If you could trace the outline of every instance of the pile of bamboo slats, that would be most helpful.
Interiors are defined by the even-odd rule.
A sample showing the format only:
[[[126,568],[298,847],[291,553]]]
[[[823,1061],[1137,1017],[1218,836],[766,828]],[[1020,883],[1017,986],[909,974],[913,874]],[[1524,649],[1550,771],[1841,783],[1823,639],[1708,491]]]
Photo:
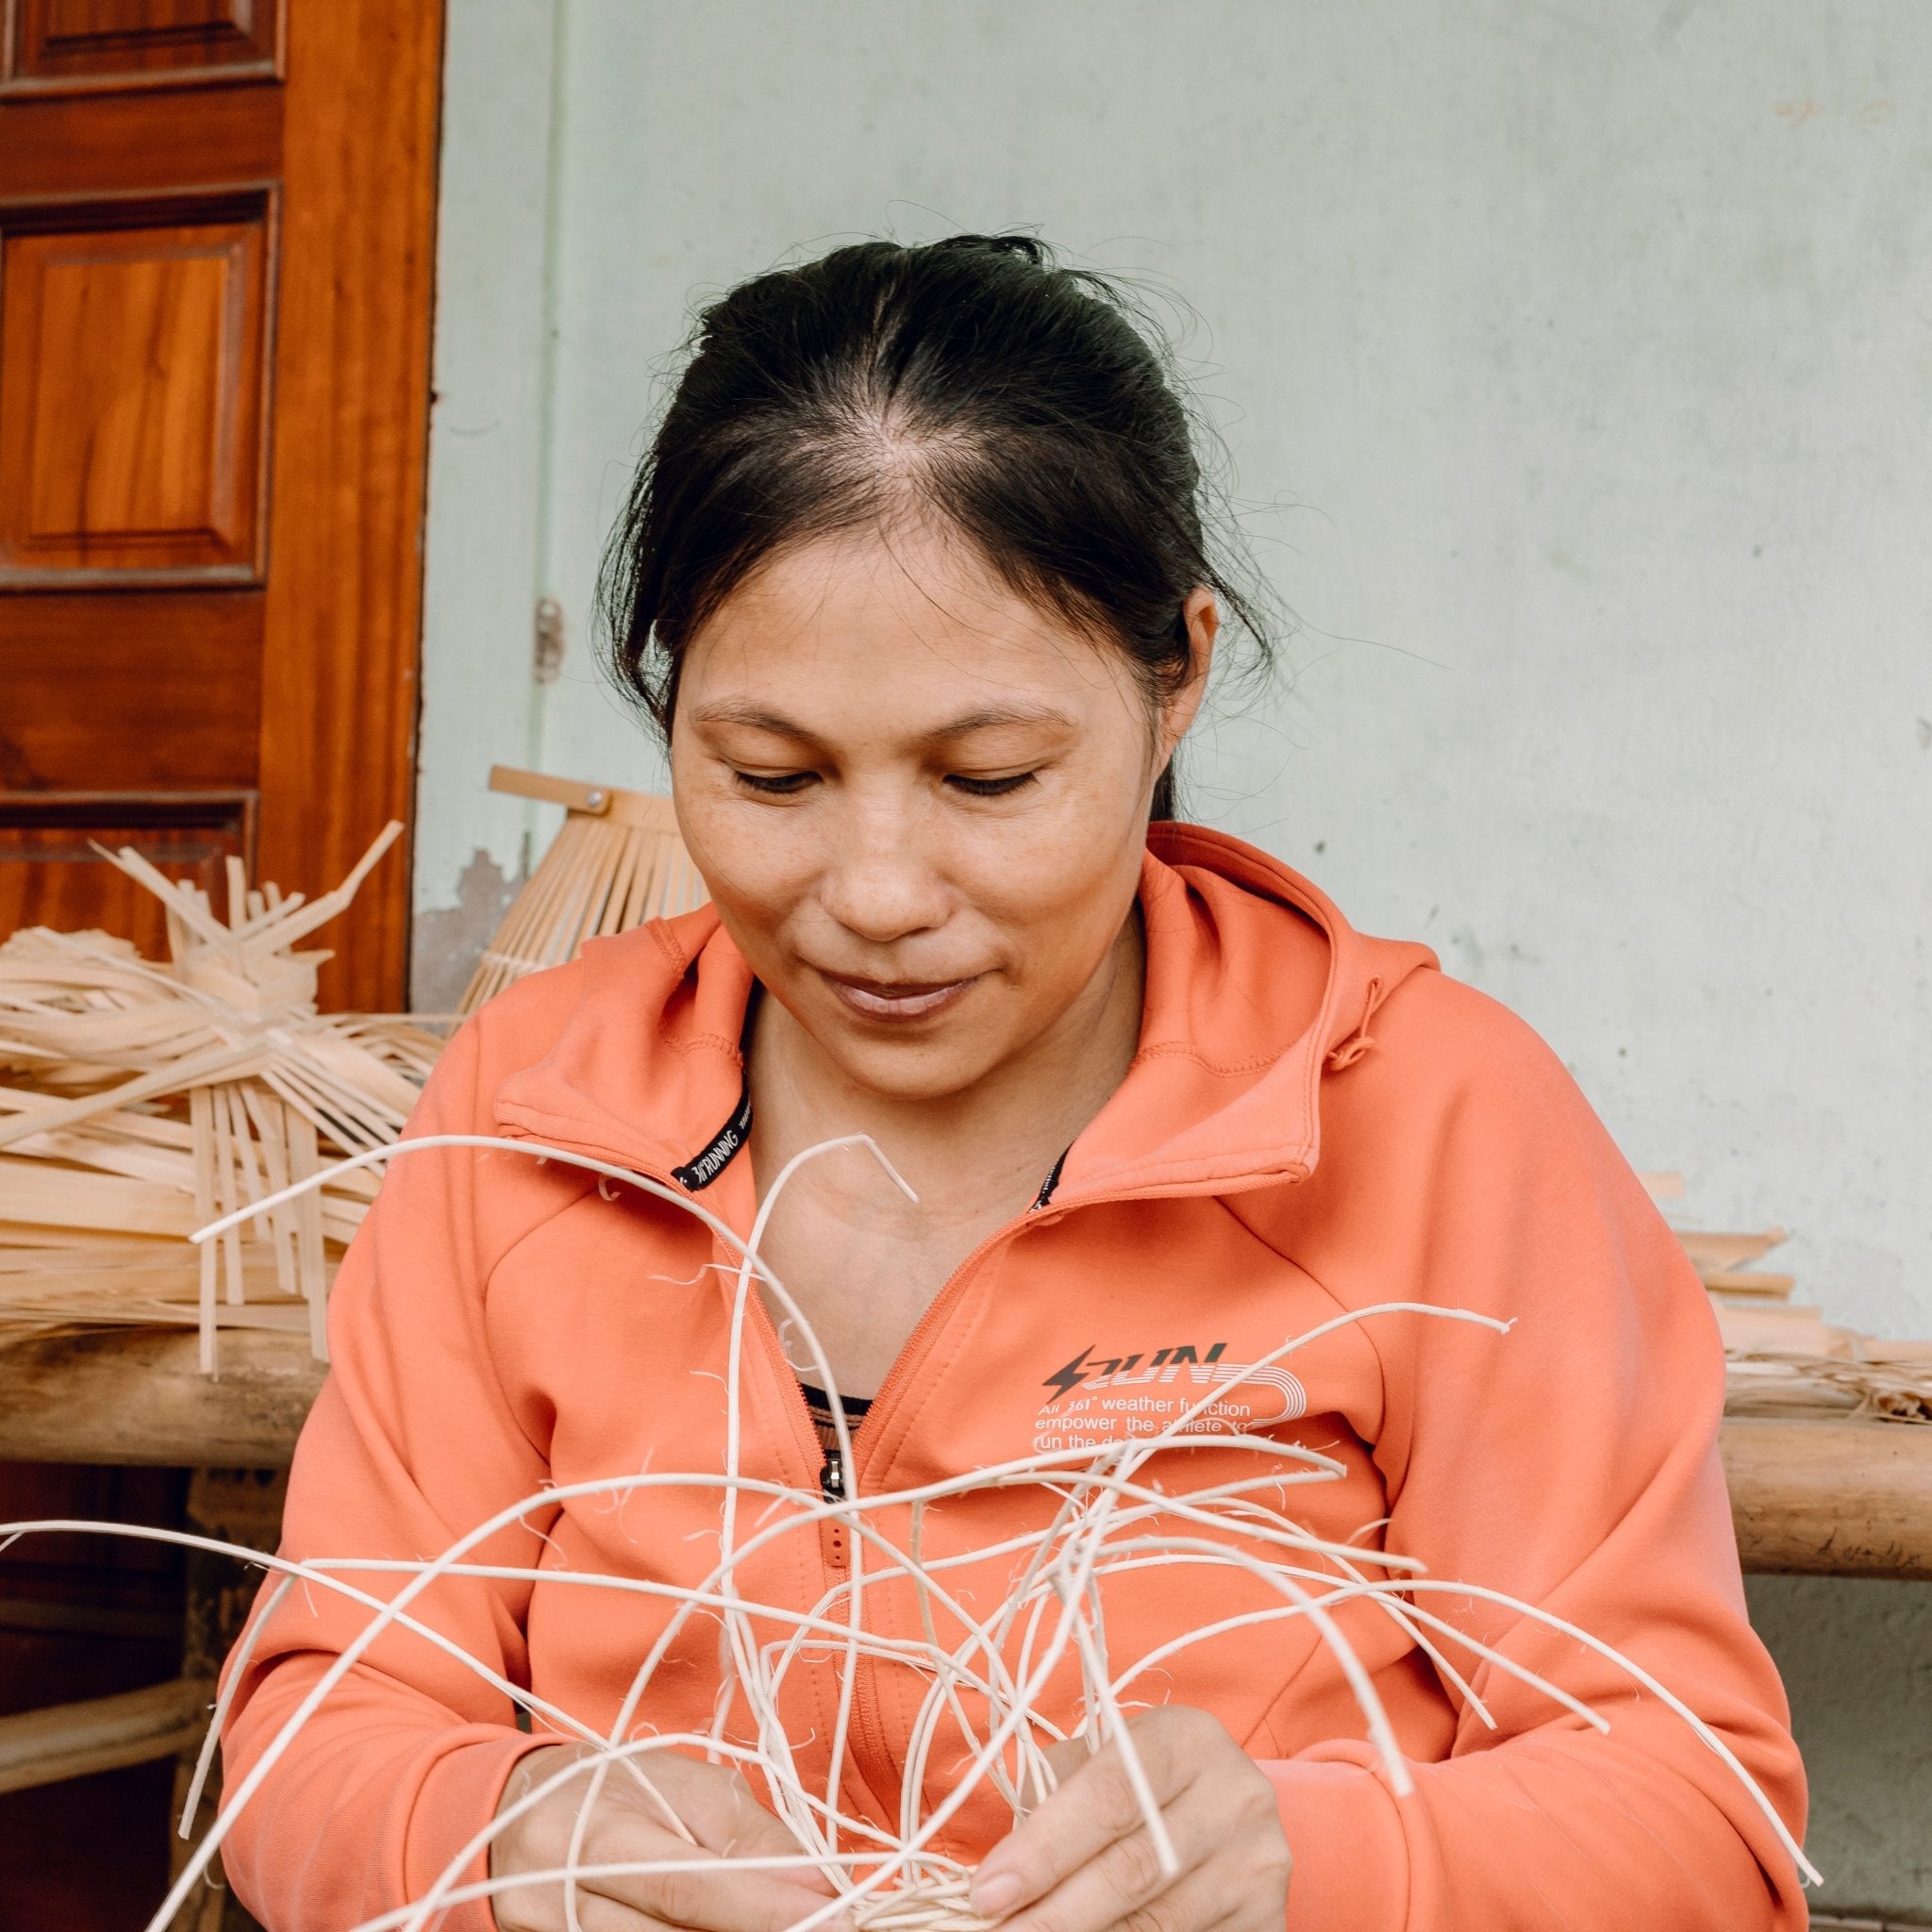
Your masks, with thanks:
[[[1845,1417],[1932,1424],[1932,1341],[1883,1341],[1827,1323],[1817,1307],[1792,1305],[1793,1276],[1751,1266],[1787,1238],[1782,1228],[1751,1234],[1678,1232],[1712,1298],[1726,1353],[1726,1412],[1734,1415]]]
[[[402,828],[391,823],[338,890],[314,900],[248,886],[239,860],[229,860],[226,921],[197,887],[170,880],[131,849],[106,856],[167,907],[171,960],[147,961],[126,941],[97,932],[18,931],[0,945],[0,1326],[195,1325],[204,1371],[215,1371],[217,1330],[233,1326],[296,1330],[324,1358],[325,1293],[342,1248],[366,1211],[377,1183],[366,1171],[342,1175],[266,1223],[196,1249],[183,1239],[200,1225],[346,1156],[393,1142],[443,1041],[406,1016],[321,1015],[315,1008],[316,972],[326,952],[295,952],[296,943],[341,912]]]

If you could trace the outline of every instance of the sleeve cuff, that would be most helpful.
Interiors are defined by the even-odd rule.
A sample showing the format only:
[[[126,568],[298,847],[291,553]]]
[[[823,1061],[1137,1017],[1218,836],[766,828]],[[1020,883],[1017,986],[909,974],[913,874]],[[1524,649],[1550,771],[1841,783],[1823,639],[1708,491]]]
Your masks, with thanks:
[[[408,1899],[419,1899],[438,1884],[450,1861],[493,1817],[514,1764],[533,1751],[571,1740],[557,1733],[518,1731],[493,1725],[441,1755],[421,1780],[410,1812],[404,1849],[404,1876]],[[497,1932],[488,1896],[452,1907],[435,1921],[442,1932]],[[478,1852],[453,1879],[456,1886],[485,1882],[489,1876],[487,1850]]]
[[[1293,1865],[1286,1917],[1287,1932],[1399,1932],[1407,1924],[1408,1857],[1396,1800],[1375,1772],[1363,1763],[1324,1757],[1259,1761],[1274,1786]]]

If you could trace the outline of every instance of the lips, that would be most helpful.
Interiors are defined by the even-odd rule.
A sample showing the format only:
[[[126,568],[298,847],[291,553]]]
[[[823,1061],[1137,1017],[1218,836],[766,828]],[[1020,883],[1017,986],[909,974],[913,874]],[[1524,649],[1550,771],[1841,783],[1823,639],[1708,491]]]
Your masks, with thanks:
[[[821,975],[834,993],[853,1014],[867,1020],[904,1024],[929,1018],[957,1003],[977,982],[978,974],[948,982],[879,981],[824,973]]]

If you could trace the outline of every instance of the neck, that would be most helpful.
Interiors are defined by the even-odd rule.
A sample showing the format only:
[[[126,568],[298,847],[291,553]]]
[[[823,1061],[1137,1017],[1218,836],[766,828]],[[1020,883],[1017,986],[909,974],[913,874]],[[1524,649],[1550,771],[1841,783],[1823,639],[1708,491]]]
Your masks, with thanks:
[[[1138,1045],[1144,991],[1144,941],[1137,905],[1087,986],[1043,1034],[964,1090],[941,1096],[908,1097],[863,1087],[850,1079],[778,1001],[765,999],[756,1021],[750,1057],[760,1189],[784,1160],[813,1143],[845,1134],[869,1133],[924,1201],[937,1210],[952,1201],[967,1213],[992,1195],[1017,1212],[1032,1199],[1053,1165],[1122,1082]],[[869,1163],[840,1163],[841,1177],[856,1192],[873,1191],[879,1178]],[[827,1168],[822,1180],[836,1186]]]

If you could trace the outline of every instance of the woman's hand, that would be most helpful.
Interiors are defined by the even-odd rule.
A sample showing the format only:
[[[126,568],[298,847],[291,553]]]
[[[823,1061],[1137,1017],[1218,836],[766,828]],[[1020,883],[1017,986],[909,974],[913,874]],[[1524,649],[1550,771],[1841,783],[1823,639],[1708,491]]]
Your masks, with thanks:
[[[1204,1710],[1166,1706],[1131,1719],[1128,1728],[1181,1865],[1175,1877],[1164,1876],[1116,1746],[1087,1757],[1084,1746],[1058,1747],[1049,1756],[1063,1780],[1058,1789],[989,1854],[974,1874],[971,1903],[985,1917],[1008,1921],[1001,1932],[1282,1932],[1291,1862],[1272,1784],[1222,1724]]]
[[[779,1820],[758,1804],[739,1772],[665,1749],[634,1760],[698,1842],[695,1848],[672,1828],[662,1810],[621,1765],[608,1770],[580,1845],[578,1863],[585,1867],[675,1859],[791,1856],[801,1848]],[[629,1877],[587,1876],[577,1881],[577,1920],[585,1932],[781,1932],[823,1907],[831,1890],[823,1875],[802,1859],[791,1870],[688,1872]],[[491,1846],[491,1878],[562,1868],[592,1778],[586,1769],[504,1828]],[[493,1896],[499,1932],[563,1932],[568,1924],[561,1881],[508,1888]],[[536,1750],[517,1761],[498,1807],[498,1816],[575,1757],[595,1756],[589,1747],[563,1745]],[[842,1932],[842,1921],[833,1919],[827,1932]]]

